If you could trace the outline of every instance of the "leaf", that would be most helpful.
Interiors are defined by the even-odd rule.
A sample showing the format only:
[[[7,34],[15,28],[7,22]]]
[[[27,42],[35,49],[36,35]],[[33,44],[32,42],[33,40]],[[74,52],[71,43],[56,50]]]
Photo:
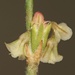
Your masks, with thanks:
[[[47,24],[45,28],[44,26],[43,37],[42,35],[43,45],[43,50],[45,48],[47,41],[49,34],[51,30],[51,24],[48,25]]]
[[[37,25],[35,25],[32,27],[31,34],[31,40],[32,50],[34,53],[42,39],[43,31],[43,25],[41,24],[38,28]]]

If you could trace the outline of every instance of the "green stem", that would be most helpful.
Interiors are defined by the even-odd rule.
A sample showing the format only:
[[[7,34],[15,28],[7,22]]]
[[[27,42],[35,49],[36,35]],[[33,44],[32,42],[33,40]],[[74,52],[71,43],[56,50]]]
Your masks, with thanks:
[[[38,69],[38,65],[36,64],[28,64],[26,71],[27,69],[26,74],[27,75],[37,75]]]
[[[30,28],[30,24],[32,20],[33,12],[33,0],[26,0],[26,4],[25,2],[26,6],[26,29],[29,30]]]

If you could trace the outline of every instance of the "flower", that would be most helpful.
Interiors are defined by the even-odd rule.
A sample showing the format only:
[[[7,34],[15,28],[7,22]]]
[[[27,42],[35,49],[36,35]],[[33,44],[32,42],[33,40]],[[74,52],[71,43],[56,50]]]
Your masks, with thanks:
[[[24,60],[25,58],[25,44],[29,42],[29,38],[30,38],[29,32],[26,32],[24,33],[20,36],[18,40],[12,42],[7,44],[6,42],[5,44],[6,46],[9,51],[11,56],[14,58],[20,57],[19,58],[20,60]]]
[[[62,57],[58,52],[58,47],[57,49],[58,45],[58,42],[59,44],[60,40],[65,40],[63,41],[69,40],[72,36],[72,29],[69,27],[68,27],[66,23],[62,23],[58,24],[56,22],[46,21],[44,19],[44,15],[43,17],[42,13],[38,12],[36,12],[33,17],[31,24],[31,29],[22,34],[18,39],[18,40],[15,41],[11,43],[7,43],[9,44],[5,43],[5,44],[10,53],[10,54],[13,58],[17,58],[17,56],[19,60],[25,60],[23,59],[27,58],[27,62],[30,63],[39,63],[39,61],[44,62],[42,63],[47,63],[56,64],[54,63],[59,62],[63,59],[63,55]],[[52,32],[53,30],[51,37],[48,39],[49,34],[51,30],[52,27]]]
[[[37,47],[39,47],[41,40],[43,44],[41,48],[43,47],[43,50],[46,45],[47,39],[51,28],[51,24],[46,22],[45,20],[44,22],[44,17],[40,12],[36,12],[33,17],[33,19],[31,23],[31,30],[29,30],[21,35],[18,40],[15,41],[7,44],[6,42],[5,44],[10,53],[10,55],[14,58],[15,58],[19,57],[17,58],[22,60],[26,58],[25,57],[29,56],[26,54],[31,53],[32,56],[34,52],[34,56],[36,52],[37,55],[36,51],[40,53],[37,49],[39,48]],[[30,51],[30,52],[27,53],[28,50]],[[26,45],[29,47],[26,48]],[[28,49],[27,51],[26,49],[28,48]]]
[[[56,36],[58,40],[59,38],[65,41],[70,39],[71,38],[73,33],[71,28],[67,26],[67,24],[66,23],[62,23],[58,24],[54,22],[52,22],[52,28],[54,32],[54,33]]]
[[[57,49],[58,43],[59,43],[61,39],[65,41],[66,40],[70,39],[72,35],[72,29],[69,27],[64,23],[57,24],[56,22],[52,22],[52,25],[53,33],[50,39],[48,40],[47,45],[42,55],[41,60],[43,63],[48,63],[55,64],[56,62],[60,62],[63,58],[63,56],[59,55]]]
[[[41,62],[45,63],[49,63],[54,64],[57,62],[60,62],[63,58],[63,56],[59,55],[58,52],[57,48],[58,44],[57,39],[56,40],[55,35],[54,35],[49,39],[48,40],[47,45],[43,53],[42,52]]]

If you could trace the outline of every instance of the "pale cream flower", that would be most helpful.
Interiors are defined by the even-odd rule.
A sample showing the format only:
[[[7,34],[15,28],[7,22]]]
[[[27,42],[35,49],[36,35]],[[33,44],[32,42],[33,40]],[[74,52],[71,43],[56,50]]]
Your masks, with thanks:
[[[31,25],[32,23],[31,28],[31,30],[24,33],[19,37],[19,39],[13,42],[8,44],[6,42],[5,44],[10,53],[10,54],[13,58],[17,58],[18,56],[18,59],[23,60],[24,60],[26,56],[28,60],[30,63],[30,61],[35,59],[35,60],[39,61],[38,60],[44,63],[48,63],[55,64],[56,62],[60,62],[63,58],[63,56],[59,55],[58,52],[57,48],[58,44],[60,41],[61,40],[65,40],[63,41],[70,39],[72,35],[72,31],[70,27],[67,26],[67,24],[63,23],[58,24],[55,22],[44,21],[44,18],[42,14],[38,12],[36,12],[34,16]],[[48,39],[48,35],[51,29],[52,26],[53,32],[53,33],[51,37],[49,38],[51,39]],[[39,45],[42,40],[42,45],[41,45],[39,50],[38,48],[38,52],[36,52]]]
[[[53,37],[52,37],[48,40],[47,45],[43,53],[41,60],[43,63],[48,63],[55,64],[56,62],[60,62],[63,58],[63,56],[59,55],[57,50],[57,46],[58,44],[57,40],[53,34]]]
[[[67,24],[66,23],[62,23],[58,24],[54,22],[53,23],[52,27],[55,35],[59,43],[60,39],[61,39],[65,41],[70,39],[71,38],[73,33],[71,28],[67,26]]]
[[[48,63],[55,64],[56,62],[60,62],[63,58],[63,56],[59,55],[57,49],[58,43],[59,43],[61,39],[65,41],[66,40],[70,39],[72,35],[72,31],[70,27],[69,27],[64,23],[57,24],[56,22],[52,22],[52,24],[53,34],[49,40],[48,39],[47,45],[44,51],[43,52],[41,59],[42,62],[44,63]]]
[[[58,31],[61,37],[61,39],[65,41],[70,39],[71,38],[73,33],[71,28],[66,25],[68,24],[64,23],[61,23],[57,25],[61,28],[60,30],[58,27]]]
[[[19,38],[19,39],[11,43],[7,43],[9,44],[5,43],[5,44],[10,53],[10,55],[14,58],[20,57],[18,58],[22,60],[25,59],[25,44],[28,43],[29,39],[29,32],[26,32],[22,34]]]

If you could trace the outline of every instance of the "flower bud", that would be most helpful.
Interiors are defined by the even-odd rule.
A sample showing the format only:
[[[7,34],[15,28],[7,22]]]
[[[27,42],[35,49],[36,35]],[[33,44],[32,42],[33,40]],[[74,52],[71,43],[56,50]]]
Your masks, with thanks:
[[[51,28],[51,24],[46,24],[44,20],[44,16],[39,12],[36,12],[34,15],[32,22],[32,23],[31,27],[32,25],[31,30],[31,43],[32,51],[35,52],[35,50],[36,50],[38,46],[42,39],[43,43],[43,49],[44,49],[46,44],[49,33]]]
[[[44,21],[44,17],[40,12],[36,12],[34,15],[33,19],[33,23],[38,24],[42,24]]]

